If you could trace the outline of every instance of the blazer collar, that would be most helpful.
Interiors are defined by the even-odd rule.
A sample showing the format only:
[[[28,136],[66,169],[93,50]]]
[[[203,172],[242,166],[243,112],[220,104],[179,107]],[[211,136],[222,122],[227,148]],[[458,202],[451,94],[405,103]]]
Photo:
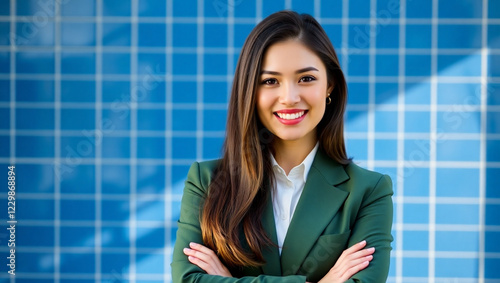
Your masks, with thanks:
[[[263,250],[263,254],[266,262],[262,269],[264,274],[280,276],[292,275],[296,273],[307,255],[322,232],[343,204],[349,193],[340,189],[335,186],[347,181],[349,177],[345,171],[343,166],[329,158],[320,148],[317,152],[307,178],[305,186],[296,208],[286,235],[282,250],[281,259],[279,255],[272,203],[270,200],[270,193],[263,216],[263,226],[273,242],[274,246],[268,247]]]

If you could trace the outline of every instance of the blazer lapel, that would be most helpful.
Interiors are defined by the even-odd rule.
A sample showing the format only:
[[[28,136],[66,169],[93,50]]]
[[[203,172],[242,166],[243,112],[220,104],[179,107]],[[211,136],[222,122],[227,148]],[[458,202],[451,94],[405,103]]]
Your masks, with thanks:
[[[273,208],[271,196],[271,190],[269,190],[267,203],[264,211],[262,221],[263,227],[269,236],[273,243],[274,244],[263,249],[263,256],[266,261],[262,268],[263,274],[278,276],[281,276],[281,271],[280,258],[277,241],[276,227],[275,225]]]
[[[286,235],[283,246],[281,256],[281,267],[283,276],[295,274],[301,265],[307,255],[324,229],[335,215],[344,202],[349,193],[334,186],[346,181],[350,178],[345,171],[343,166],[333,161],[320,149],[316,155],[308,175],[305,186],[296,208]],[[272,224],[274,227],[274,218],[269,218],[273,221]],[[270,213],[273,214],[271,201],[271,207]]]

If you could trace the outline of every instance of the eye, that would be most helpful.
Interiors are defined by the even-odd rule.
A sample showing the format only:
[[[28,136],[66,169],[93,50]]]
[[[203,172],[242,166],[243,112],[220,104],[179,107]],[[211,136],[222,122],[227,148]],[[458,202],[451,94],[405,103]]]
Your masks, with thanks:
[[[276,79],[272,78],[270,78],[263,80],[261,83],[264,85],[273,85],[278,84],[278,81]]]
[[[312,76],[305,76],[301,78],[300,78],[299,82],[311,82],[315,80],[316,80],[316,78]]]

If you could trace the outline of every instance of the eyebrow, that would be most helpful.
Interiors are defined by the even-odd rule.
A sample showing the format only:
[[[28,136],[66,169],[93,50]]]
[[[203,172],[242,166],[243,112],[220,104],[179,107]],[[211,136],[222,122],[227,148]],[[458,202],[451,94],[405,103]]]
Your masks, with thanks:
[[[320,71],[316,68],[311,66],[312,67],[308,67],[300,69],[295,71],[296,74],[298,74],[310,71]],[[273,71],[263,70],[261,71],[261,75],[263,74],[280,75],[281,75],[281,73]]]

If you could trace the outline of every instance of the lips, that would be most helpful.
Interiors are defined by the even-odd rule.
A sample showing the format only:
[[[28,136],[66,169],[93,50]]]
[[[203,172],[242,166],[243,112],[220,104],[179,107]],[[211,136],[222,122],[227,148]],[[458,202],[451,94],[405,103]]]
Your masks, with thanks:
[[[276,112],[276,115],[282,119],[291,120],[296,119],[302,117],[305,113],[305,111],[299,111],[301,112],[291,113],[286,113]]]
[[[302,121],[306,115],[308,111],[309,110],[295,109],[283,109],[285,110],[280,110],[273,113],[278,120],[282,123],[286,125],[293,125],[298,123]]]

